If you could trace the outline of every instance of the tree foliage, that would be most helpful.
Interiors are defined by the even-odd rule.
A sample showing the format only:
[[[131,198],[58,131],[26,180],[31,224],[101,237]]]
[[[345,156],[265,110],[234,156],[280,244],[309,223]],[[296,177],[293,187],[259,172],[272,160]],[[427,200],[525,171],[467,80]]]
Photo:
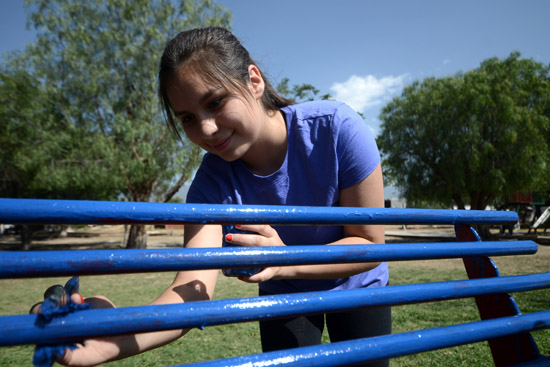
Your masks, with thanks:
[[[454,203],[459,209],[469,205],[473,209],[484,209],[500,197],[518,190],[548,189],[550,185],[548,174],[550,166],[550,67],[529,59],[522,59],[519,53],[515,52],[504,60],[493,58],[486,60],[477,69],[445,78],[429,78],[406,87],[401,96],[393,99],[381,112],[381,133],[377,140],[384,158],[385,175],[400,188],[407,199],[449,205]]]
[[[311,84],[306,83],[300,84],[295,84],[291,87],[289,78],[283,78],[277,86],[277,92],[282,96],[292,102],[297,103],[316,100],[316,99],[329,100],[333,98],[330,94],[326,94],[319,96],[318,95],[320,91],[316,87]]]
[[[0,165],[4,168],[0,177],[0,197],[21,197],[67,199],[112,200],[116,198],[118,186],[117,179],[110,171],[107,162],[102,161],[105,155],[103,151],[102,137],[92,133],[84,135],[66,122],[58,106],[64,102],[57,100],[60,94],[47,92],[36,79],[24,72],[0,72],[0,119],[3,124],[3,133],[0,137]]]
[[[95,151],[99,154],[94,165],[107,169],[112,177],[116,177],[117,189],[111,192],[131,201],[169,200],[190,177],[200,160],[202,151],[188,142],[175,139],[167,129],[156,93],[158,66],[163,49],[168,40],[183,30],[203,26],[218,26],[229,27],[231,17],[230,13],[210,0],[191,1],[153,0],[106,0],[85,2],[74,0],[25,0],[29,15],[29,24],[37,30],[37,39],[18,57],[11,58],[9,65],[10,73],[28,72],[48,95],[55,95],[55,114],[48,117],[58,125],[57,132],[61,135],[67,134],[69,142],[78,137],[77,150],[87,145],[85,152]],[[143,227],[134,226],[129,234],[128,247],[146,247],[146,237]],[[50,154],[51,144],[62,144],[59,136],[49,142],[41,142],[45,155],[56,162],[67,160],[74,152],[54,156]]]

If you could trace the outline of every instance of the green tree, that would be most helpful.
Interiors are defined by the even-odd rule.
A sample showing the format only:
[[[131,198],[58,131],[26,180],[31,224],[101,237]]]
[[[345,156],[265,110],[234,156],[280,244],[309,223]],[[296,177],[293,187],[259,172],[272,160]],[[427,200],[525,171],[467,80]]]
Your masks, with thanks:
[[[319,96],[318,95],[320,91],[317,88],[310,84],[306,83],[290,86],[290,78],[283,78],[277,86],[277,92],[282,96],[286,98],[294,103],[298,103],[308,101],[312,101],[317,99],[328,100],[332,99],[332,96],[330,94],[326,94]]]
[[[64,102],[58,100],[59,95],[45,90],[37,80],[30,75],[23,72],[0,72],[0,119],[3,123],[3,133],[0,137],[0,164],[3,168],[0,178],[0,196],[7,197],[33,198],[73,199],[108,200],[116,198],[118,185],[117,180],[110,171],[107,164],[98,164],[105,156],[102,147],[102,136],[92,133],[84,135],[65,120],[58,106]]]
[[[485,60],[478,69],[444,78],[429,78],[406,87],[401,96],[393,99],[381,112],[381,132],[377,140],[384,158],[385,174],[402,192],[407,199],[448,205],[454,204],[459,208],[484,209],[499,197],[518,190],[549,189],[548,171],[550,166],[550,67],[529,59],[521,59],[519,53],[515,52],[503,60],[495,58]]]
[[[84,135],[67,124],[58,106],[60,95],[44,89],[40,83],[27,73],[0,71],[0,119],[4,130],[0,138],[0,165],[3,169],[0,175],[0,196],[3,197],[108,200],[116,198],[118,186],[117,177],[112,175],[106,164],[97,164],[105,155],[101,149],[102,136],[92,133]],[[42,228],[42,226],[20,226],[21,244],[24,250],[30,245],[33,230]],[[58,233],[64,233],[61,225]]]
[[[166,127],[156,93],[156,76],[162,50],[169,39],[184,30],[201,26],[218,26],[229,27],[231,16],[228,11],[209,0],[192,1],[182,0],[177,4],[171,0],[107,0],[83,2],[76,0],[25,0],[29,13],[29,24],[37,30],[37,41],[28,47],[21,56],[11,60],[10,67],[15,70],[27,70],[48,89],[56,90],[64,97],[57,106],[67,125],[82,135],[102,138],[89,142],[104,154],[103,164],[122,182],[118,192],[128,201],[168,201],[190,177],[200,160],[202,151],[188,142],[175,139]],[[146,232],[144,226],[131,226],[127,248],[146,248]]]

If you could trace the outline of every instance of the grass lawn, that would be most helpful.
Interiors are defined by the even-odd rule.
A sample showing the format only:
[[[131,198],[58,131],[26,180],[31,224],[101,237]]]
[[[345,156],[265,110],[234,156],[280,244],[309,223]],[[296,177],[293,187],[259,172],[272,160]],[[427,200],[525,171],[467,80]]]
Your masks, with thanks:
[[[106,366],[156,366],[181,364],[261,352],[256,322],[206,328],[202,331],[194,329],[183,338],[167,346],[121,361],[106,364]],[[102,294],[114,301],[119,307],[145,304],[159,294],[172,281],[173,273],[147,273],[137,274],[81,277],[81,291],[87,296]],[[393,307],[393,329],[395,333],[479,320],[478,313],[473,299],[466,299],[413,305]],[[392,359],[390,366],[493,366],[487,342],[474,344]],[[464,279],[466,275],[461,260],[395,262],[390,264],[391,285]],[[0,280],[0,315],[24,314],[38,300],[45,289],[52,284],[64,284],[67,278],[50,278],[46,279],[30,279]],[[494,258],[502,276],[550,271],[550,247],[540,246],[539,252],[535,255]],[[215,297],[219,299],[256,296],[257,290],[255,285],[246,284],[220,275]],[[522,312],[526,313],[550,309],[550,289],[513,294]],[[31,366],[33,346],[0,348],[0,366]],[[542,354],[550,355],[550,329],[532,333]]]

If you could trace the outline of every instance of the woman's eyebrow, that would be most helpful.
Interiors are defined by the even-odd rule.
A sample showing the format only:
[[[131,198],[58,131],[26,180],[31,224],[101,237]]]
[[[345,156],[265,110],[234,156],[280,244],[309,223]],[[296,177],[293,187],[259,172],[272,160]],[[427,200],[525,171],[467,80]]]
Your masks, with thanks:
[[[216,87],[216,88],[209,90],[199,99],[199,103],[201,104],[203,103],[210,98],[218,91],[223,88],[219,87]],[[188,111],[176,111],[174,110],[173,112],[175,116],[178,116],[183,114],[187,112]]]

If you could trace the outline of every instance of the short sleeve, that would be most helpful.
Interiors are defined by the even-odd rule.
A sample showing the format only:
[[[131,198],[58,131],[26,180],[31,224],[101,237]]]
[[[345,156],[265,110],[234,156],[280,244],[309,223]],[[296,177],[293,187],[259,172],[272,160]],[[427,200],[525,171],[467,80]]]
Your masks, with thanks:
[[[360,182],[374,171],[380,162],[380,154],[374,137],[366,123],[353,109],[346,105],[341,105],[336,111],[334,118],[334,127],[336,130],[336,150],[338,157],[338,176],[340,189],[344,189],[352,186]]]

